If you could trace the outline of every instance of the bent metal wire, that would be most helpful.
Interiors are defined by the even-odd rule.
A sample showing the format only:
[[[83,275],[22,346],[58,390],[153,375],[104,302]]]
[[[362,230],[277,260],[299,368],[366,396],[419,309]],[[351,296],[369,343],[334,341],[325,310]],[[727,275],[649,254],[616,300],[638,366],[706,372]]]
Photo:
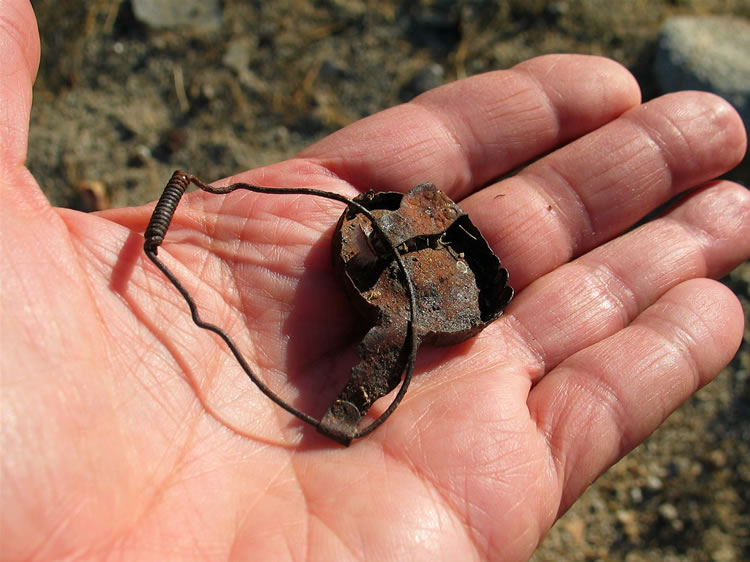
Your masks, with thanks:
[[[179,170],[174,172],[157,203],[145,233],[144,251],[149,258],[174,286],[187,303],[194,323],[199,327],[217,334],[226,344],[249,379],[269,398],[283,409],[316,428],[319,432],[344,445],[349,445],[352,439],[363,437],[376,429],[393,413],[403,398],[409,386],[413,373],[419,341],[416,331],[418,309],[416,301],[416,292],[413,281],[401,255],[370,210],[360,203],[337,193],[307,188],[275,188],[258,186],[246,183],[236,183],[223,187],[214,187],[206,184],[194,176]],[[201,319],[194,300],[184,286],[158,256],[158,248],[163,242],[173,216],[182,197],[190,183],[209,193],[223,195],[240,189],[263,194],[309,195],[343,202],[352,210],[366,217],[379,241],[393,259],[401,273],[403,285],[409,304],[406,337],[400,353],[408,357],[401,386],[390,405],[379,417],[364,428],[343,432],[334,420],[319,420],[287,403],[267,386],[252,370],[232,338],[222,328]]]

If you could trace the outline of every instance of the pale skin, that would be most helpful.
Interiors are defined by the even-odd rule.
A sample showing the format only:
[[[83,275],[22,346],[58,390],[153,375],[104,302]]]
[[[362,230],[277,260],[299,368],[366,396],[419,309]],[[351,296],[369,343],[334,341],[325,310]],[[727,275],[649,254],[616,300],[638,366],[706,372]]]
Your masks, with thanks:
[[[596,477],[654,431],[670,413],[727,365],[742,339],[743,317],[738,300],[716,279],[750,256],[750,197],[742,186],[712,179],[738,164],[746,149],[742,121],[725,101],[706,93],[682,92],[641,104],[637,84],[625,69],[606,59],[566,55],[535,58],[516,67],[455,82],[345,128],[288,161],[234,176],[231,180],[283,187],[307,186],[353,196],[365,189],[402,190],[429,180],[460,202],[508,268],[517,296],[503,317],[474,339],[457,347],[421,350],[415,380],[402,405],[383,427],[346,449],[320,436],[264,398],[243,375],[218,338],[193,326],[181,298],[141,252],[142,235],[154,204],[87,215],[51,206],[24,165],[32,84],[38,64],[39,45],[31,6],[22,0],[1,0],[0,9],[0,150],[2,213],[1,537],[5,559],[114,558],[140,560],[385,560],[521,560],[530,556],[546,532]],[[350,366],[361,327],[331,273],[328,243],[342,205],[308,197],[237,193],[224,197],[197,193],[184,198],[160,255],[193,293],[205,317],[229,330],[261,377],[301,408],[320,416]],[[671,197],[689,190],[690,194],[657,219],[629,232],[630,225]],[[496,179],[530,162],[511,179]]]

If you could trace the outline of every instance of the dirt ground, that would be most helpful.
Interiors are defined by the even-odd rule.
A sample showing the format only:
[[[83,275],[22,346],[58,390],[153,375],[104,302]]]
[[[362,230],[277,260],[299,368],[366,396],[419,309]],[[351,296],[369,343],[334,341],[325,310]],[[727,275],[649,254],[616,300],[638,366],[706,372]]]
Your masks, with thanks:
[[[86,210],[143,203],[156,199],[173,169],[184,168],[208,181],[288,157],[315,140],[355,120],[408,99],[425,90],[468,75],[509,66],[542,53],[571,52],[607,55],[627,65],[639,80],[646,100],[659,94],[650,71],[659,29],[666,16],[681,14],[750,16],[748,0],[621,0],[617,2],[521,0],[497,1],[277,0],[273,2],[224,0],[221,29],[212,32],[193,29],[151,30],[136,19],[129,0],[40,0],[32,2],[39,19],[44,54],[35,90],[28,165],[54,204]],[[731,561],[750,560],[750,329],[746,329],[744,346],[718,380],[681,408],[646,442],[600,478],[552,530],[533,559],[538,562],[556,560],[616,560]],[[725,279],[750,314],[750,265],[745,264]],[[748,185],[750,166],[747,161],[730,176]]]

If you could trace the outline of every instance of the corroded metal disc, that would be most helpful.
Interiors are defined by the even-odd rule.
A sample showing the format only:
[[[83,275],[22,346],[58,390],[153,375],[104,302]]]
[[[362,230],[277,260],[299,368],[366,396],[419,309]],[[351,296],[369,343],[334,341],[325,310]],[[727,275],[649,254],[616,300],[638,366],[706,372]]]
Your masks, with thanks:
[[[419,342],[437,345],[449,345],[463,341],[475,335],[500,316],[513,296],[513,290],[508,284],[508,274],[479,231],[460,207],[432,184],[420,184],[405,194],[394,192],[366,193],[354,199],[372,212],[384,233],[401,254],[416,291],[417,312],[415,328]],[[401,352],[405,340],[409,308],[401,272],[366,217],[350,208],[343,214],[336,227],[333,242],[334,266],[350,298],[372,327],[358,347],[359,363],[353,368],[350,380],[326,413],[321,424],[327,433],[353,434],[372,403],[398,385],[405,360]]]

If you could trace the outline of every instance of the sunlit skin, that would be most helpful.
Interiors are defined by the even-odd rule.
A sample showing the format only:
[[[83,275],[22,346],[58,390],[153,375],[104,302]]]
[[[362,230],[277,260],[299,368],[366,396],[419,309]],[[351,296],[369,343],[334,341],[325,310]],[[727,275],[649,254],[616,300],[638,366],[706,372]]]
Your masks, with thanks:
[[[1,433],[2,550],[4,559],[251,560],[524,560],[548,530],[595,478],[646,437],[682,402],[714,377],[734,354],[742,338],[743,316],[737,298],[716,279],[750,256],[750,197],[744,187],[714,179],[742,160],[746,139],[740,119],[727,103],[707,93],[681,92],[641,104],[638,85],[625,69],[604,58],[559,55],[535,58],[513,68],[457,81],[349,126],[287,161],[225,179],[281,187],[311,187],[354,196],[366,189],[403,191],[429,180],[461,204],[507,266],[517,295],[504,316],[473,340],[454,347],[421,350],[413,384],[396,413],[375,433],[343,449],[272,404],[249,382],[218,338],[193,326],[183,300],[142,252],[142,235],[154,204],[90,214],[51,207],[25,165],[32,84],[39,59],[39,41],[30,4],[21,0],[0,0],[0,155],[2,274]],[[310,197],[192,193],[183,200],[160,254],[194,295],[204,316],[232,333],[258,375],[304,411],[321,414],[354,361],[354,347],[364,331],[331,272],[329,239],[343,205]],[[691,192],[662,216],[632,231],[629,227],[656,207],[686,190]],[[496,179],[530,162],[512,178]]]

